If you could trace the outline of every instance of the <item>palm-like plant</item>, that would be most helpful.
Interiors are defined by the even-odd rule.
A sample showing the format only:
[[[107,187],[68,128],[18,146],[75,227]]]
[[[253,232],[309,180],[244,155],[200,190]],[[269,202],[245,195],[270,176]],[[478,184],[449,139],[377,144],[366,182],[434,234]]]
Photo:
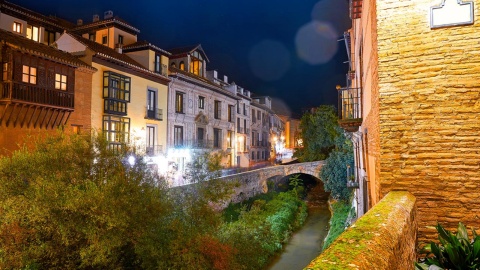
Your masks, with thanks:
[[[446,230],[439,224],[436,225],[437,232],[438,230],[440,245],[432,242],[424,247],[424,252],[428,254],[424,262],[422,263],[415,263],[415,268],[418,270],[453,269],[457,269],[461,270],[468,269],[480,269],[480,238],[472,228],[473,239],[469,241],[466,227],[460,221],[456,235]]]

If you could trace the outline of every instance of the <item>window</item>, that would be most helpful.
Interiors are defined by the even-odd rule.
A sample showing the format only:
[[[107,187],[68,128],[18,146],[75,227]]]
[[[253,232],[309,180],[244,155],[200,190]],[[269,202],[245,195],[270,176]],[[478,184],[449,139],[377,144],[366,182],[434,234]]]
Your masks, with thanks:
[[[157,108],[157,92],[156,90],[148,89],[147,92],[147,111],[146,118],[151,119],[162,120],[163,116],[161,110]]]
[[[243,103],[243,113],[246,117],[247,114],[246,105],[247,104]]]
[[[233,107],[235,106],[232,105],[228,105],[228,122],[234,122],[234,111]]]
[[[3,63],[2,66],[2,79],[3,81],[7,81],[8,79],[8,63]]]
[[[45,29],[44,38],[44,43],[48,45],[52,45],[55,41],[55,32],[50,31],[46,30]]]
[[[197,145],[200,147],[205,146],[204,135],[205,133],[204,128],[199,128],[201,127],[197,128]]]
[[[255,160],[255,152],[252,152],[252,160]]]
[[[103,35],[102,38],[102,43],[103,45],[107,45],[108,42],[107,35]]]
[[[123,144],[128,143],[130,130],[130,118],[120,117],[116,116],[105,115],[103,118],[103,131],[107,139],[111,144]]]
[[[238,100],[237,101],[237,114],[240,114],[240,104]]]
[[[200,109],[204,109],[205,107],[205,97],[201,96],[199,96],[198,101],[198,108]]]
[[[261,120],[261,112],[259,111],[257,111],[257,119],[260,120]]]
[[[213,145],[214,143],[213,147],[216,148],[220,148],[221,146],[221,134],[222,130],[220,129],[218,129],[214,128],[214,140]]]
[[[161,56],[159,55],[155,55],[154,70],[156,73],[160,73],[162,72],[161,67]]]
[[[179,147],[183,146],[183,127],[181,126],[174,126],[174,147]]]
[[[130,77],[124,76],[123,75],[108,71],[104,72],[104,88],[103,92],[104,104],[104,112],[107,113],[126,115],[127,113],[127,103],[130,102],[130,93],[131,81]]]
[[[248,133],[247,128],[247,122],[245,118],[244,121],[244,129],[245,129],[244,133],[247,134]]]
[[[62,90],[67,90],[67,77],[66,75],[62,75],[57,73],[56,75],[55,73],[55,89]]]
[[[124,39],[125,38],[121,35],[118,35],[118,44],[122,44],[123,46]]]
[[[191,57],[190,64],[190,72],[196,75],[204,77],[203,76],[203,59],[199,52],[197,51],[196,51],[189,57]]]
[[[214,104],[214,118],[217,119],[221,119],[221,101],[215,101]]]
[[[175,103],[175,112],[178,113],[184,113],[184,104],[183,106],[184,100],[184,93],[178,92],[176,92]]]
[[[23,66],[23,71],[22,82],[24,82],[32,84],[36,84],[37,74],[37,68],[24,65]]]
[[[237,132],[240,132],[241,134],[241,125],[240,118],[237,118]]]
[[[227,133],[227,147],[229,148],[233,148],[234,136],[233,137],[234,133],[234,132],[230,130],[228,130]]]
[[[89,36],[89,40],[94,41],[96,40],[96,36],[95,33],[90,33]]]
[[[255,112],[254,108],[253,110],[252,108],[252,122],[255,123],[256,123]]]
[[[156,154],[155,151],[156,139],[155,141],[156,135],[155,137],[156,131],[156,127],[152,125],[147,125],[146,128],[146,152],[147,156],[153,156]]]
[[[39,28],[35,26],[27,25],[26,36],[27,38],[38,42],[39,40]]]
[[[185,65],[183,61],[182,60],[179,64],[179,69],[181,70],[185,70]]]
[[[13,32],[20,33],[21,35],[22,31],[22,24],[17,22],[14,22],[13,25]]]
[[[82,125],[76,125],[72,124],[72,130],[74,134],[80,134],[81,132]]]
[[[177,63],[173,62],[169,65],[173,68],[176,68],[176,64]]]

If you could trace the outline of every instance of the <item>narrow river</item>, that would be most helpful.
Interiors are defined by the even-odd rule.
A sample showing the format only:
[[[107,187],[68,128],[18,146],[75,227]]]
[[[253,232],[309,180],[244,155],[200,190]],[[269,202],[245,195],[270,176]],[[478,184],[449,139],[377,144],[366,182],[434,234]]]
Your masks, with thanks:
[[[307,204],[308,204],[308,217],[303,227],[293,235],[289,242],[285,247],[283,252],[276,258],[275,258],[267,269],[270,270],[299,270],[303,269],[315,258],[320,254],[323,242],[328,232],[328,223],[330,219],[330,213],[327,202],[328,194],[324,192],[322,187],[320,185],[309,192]]]

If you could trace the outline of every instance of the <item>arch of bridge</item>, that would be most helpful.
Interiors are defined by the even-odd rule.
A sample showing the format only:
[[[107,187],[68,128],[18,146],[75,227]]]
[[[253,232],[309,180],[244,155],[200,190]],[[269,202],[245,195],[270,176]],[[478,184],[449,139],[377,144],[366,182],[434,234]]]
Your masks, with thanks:
[[[288,165],[283,165],[267,167],[246,172],[228,176],[221,178],[225,181],[237,181],[239,184],[234,193],[230,201],[234,203],[239,202],[243,200],[268,191],[267,180],[272,177],[277,176],[286,176],[299,173],[308,174],[317,178],[322,167],[324,165],[324,161],[316,161],[312,162],[299,163]]]

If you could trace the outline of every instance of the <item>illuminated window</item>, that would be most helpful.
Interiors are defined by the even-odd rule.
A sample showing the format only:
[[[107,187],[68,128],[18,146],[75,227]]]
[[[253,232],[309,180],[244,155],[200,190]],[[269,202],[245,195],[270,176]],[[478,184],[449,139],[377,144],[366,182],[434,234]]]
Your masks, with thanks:
[[[183,61],[182,60],[179,64],[179,69],[184,70],[185,70],[185,65]]]
[[[184,113],[184,108],[183,103],[184,97],[184,93],[178,92],[176,92],[175,105],[175,112],[178,113]]]
[[[200,109],[204,109],[205,103],[205,97],[201,96],[199,96],[198,102],[198,106]]]
[[[37,68],[24,65],[23,66],[22,82],[33,84],[36,84],[37,74]]]
[[[234,135],[233,131],[229,130],[227,132],[227,146],[228,148],[232,148],[233,146],[234,136],[232,135]]]
[[[67,90],[67,77],[66,75],[62,75],[57,73],[56,75],[55,73],[55,89],[63,90]]]
[[[26,36],[27,38],[38,42],[39,40],[39,28],[34,26],[28,25],[27,24]]]
[[[196,75],[204,77],[203,76],[203,59],[199,52],[195,51],[191,56],[190,67],[190,72]]]
[[[104,112],[107,113],[122,115],[127,115],[127,103],[130,102],[130,98],[131,78],[123,75],[108,71],[105,71],[104,74],[103,89],[104,107]]]
[[[103,118],[103,132],[106,137],[108,142],[112,145],[120,145],[128,143],[130,130],[130,118],[105,115]]]
[[[22,33],[22,24],[17,22],[14,22],[13,25],[13,31],[17,33]]]

